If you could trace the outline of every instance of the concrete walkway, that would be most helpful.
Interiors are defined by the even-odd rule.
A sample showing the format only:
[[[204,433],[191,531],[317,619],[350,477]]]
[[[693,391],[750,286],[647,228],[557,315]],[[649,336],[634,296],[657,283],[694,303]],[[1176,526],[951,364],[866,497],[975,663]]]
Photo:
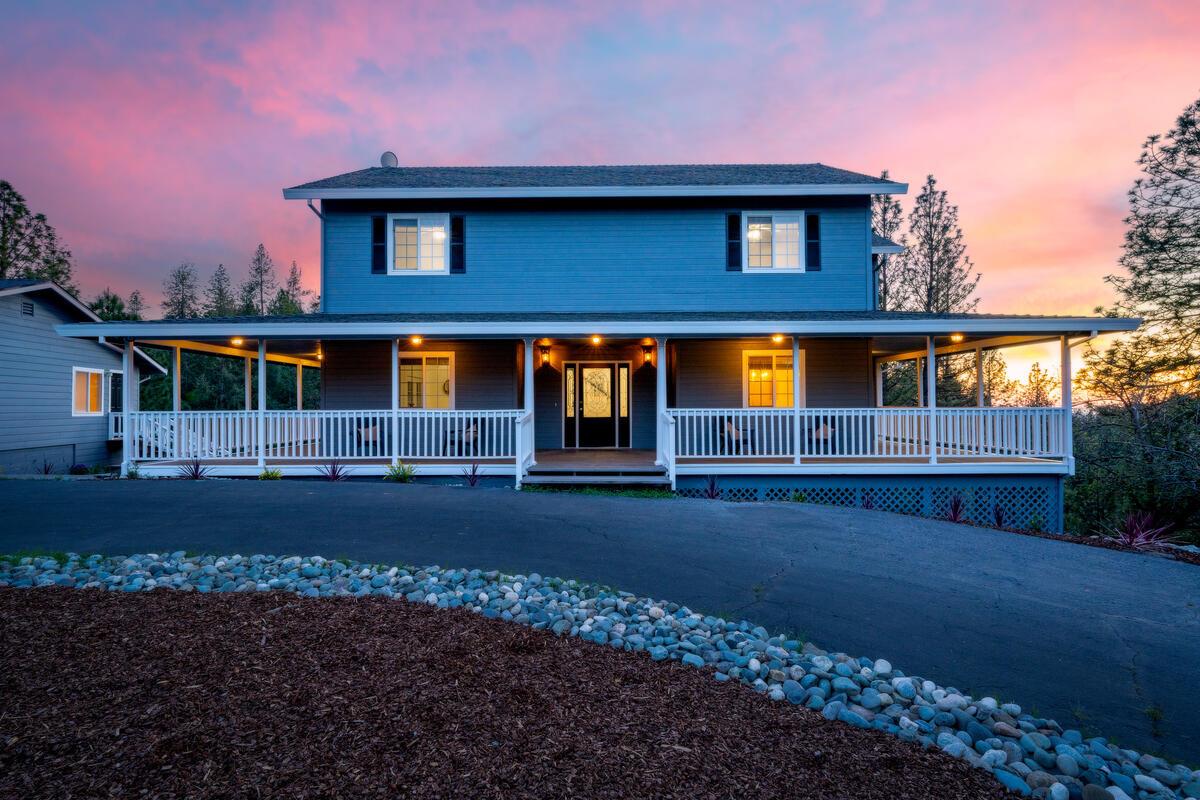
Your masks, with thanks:
[[[887,659],[899,668],[975,694],[988,694],[1135,748],[1200,763],[1200,568],[1168,560],[877,512],[791,504],[729,504],[700,500],[652,500],[378,483],[211,481],[8,481],[0,481],[0,553],[29,548],[113,554],[172,551],[321,555],[387,562],[490,568],[580,578],[687,604],[695,610],[753,620],[776,632],[792,632],[826,648]]]

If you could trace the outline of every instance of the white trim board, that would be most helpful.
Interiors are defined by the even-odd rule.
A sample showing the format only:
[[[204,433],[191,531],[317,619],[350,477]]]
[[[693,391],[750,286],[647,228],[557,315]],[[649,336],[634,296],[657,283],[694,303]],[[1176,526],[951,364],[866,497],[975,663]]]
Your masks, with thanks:
[[[226,339],[233,336],[287,339],[424,337],[491,338],[558,337],[583,338],[598,335],[650,338],[663,337],[768,336],[776,334],[802,336],[856,336],[980,334],[994,335],[1111,333],[1136,330],[1142,320],[1131,318],[1079,317],[1046,318],[1010,317],[967,319],[871,320],[693,320],[689,321],[637,320],[606,321],[600,316],[593,320],[567,321],[530,319],[523,321],[468,322],[263,322],[243,321],[226,323],[154,322],[103,322],[62,324],[55,328],[60,335],[83,338],[106,337],[154,340],[173,338]]]
[[[904,194],[908,192],[908,183],[887,182],[863,184],[750,184],[740,185],[632,186],[436,187],[431,188],[403,187],[312,188],[294,187],[281,190],[285,199],[410,199],[435,198],[558,198],[601,197],[695,197],[750,196],[810,196]]]

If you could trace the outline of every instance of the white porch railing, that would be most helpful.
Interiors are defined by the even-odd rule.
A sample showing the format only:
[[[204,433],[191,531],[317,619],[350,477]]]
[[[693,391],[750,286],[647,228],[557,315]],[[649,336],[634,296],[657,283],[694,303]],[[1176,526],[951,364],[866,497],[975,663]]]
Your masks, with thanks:
[[[121,421],[109,423],[128,437],[132,461],[211,459],[223,458],[287,460],[338,460],[393,459],[411,461],[444,459],[465,460],[512,460],[518,456],[518,419],[527,412],[516,410],[354,410],[136,412],[119,416]],[[532,454],[532,427],[529,423],[527,454]]]
[[[676,432],[676,418],[667,412],[663,412],[660,417],[657,437],[659,461],[664,468],[670,481],[671,488],[676,489],[676,456],[675,452]]]
[[[124,415],[120,412],[109,412],[108,417],[108,440],[119,440],[123,438],[124,420]]]
[[[515,422],[516,464],[516,486],[519,488],[530,467],[535,464],[535,433],[534,416],[532,411],[518,412]]]
[[[667,413],[676,421],[673,458],[738,459],[772,458],[827,459],[846,458],[901,459],[946,457],[963,458],[1036,458],[1061,459],[1070,456],[1064,409],[1052,408],[816,408],[788,409],[670,409]]]

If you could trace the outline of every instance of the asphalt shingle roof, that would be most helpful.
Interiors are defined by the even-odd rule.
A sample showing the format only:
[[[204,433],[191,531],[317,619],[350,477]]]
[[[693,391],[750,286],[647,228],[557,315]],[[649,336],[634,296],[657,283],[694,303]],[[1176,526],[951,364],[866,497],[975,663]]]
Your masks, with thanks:
[[[0,279],[0,289],[5,289],[25,287],[46,283],[47,281],[43,279],[29,278],[22,278],[20,279]]]
[[[297,190],[375,188],[437,189],[490,188],[703,186],[807,185],[812,184],[884,184],[893,183],[879,178],[818,163],[802,164],[611,165],[583,166],[488,166],[466,167],[373,167],[310,182],[291,188]]]
[[[872,247],[900,247],[899,244],[889,239],[878,234],[873,231],[872,234]]]

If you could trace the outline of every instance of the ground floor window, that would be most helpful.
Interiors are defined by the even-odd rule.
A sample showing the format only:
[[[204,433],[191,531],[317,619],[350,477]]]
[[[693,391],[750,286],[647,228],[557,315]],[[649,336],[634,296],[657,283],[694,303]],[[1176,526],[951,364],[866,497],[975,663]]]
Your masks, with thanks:
[[[743,371],[742,382],[744,407],[753,408],[789,408],[794,406],[793,387],[793,355],[791,351],[745,351],[743,355]]]
[[[447,409],[454,407],[454,362],[453,353],[431,353],[423,354],[401,353],[399,363],[399,404],[401,408]]]
[[[103,370],[89,368],[73,367],[72,412],[74,416],[94,416],[103,414],[104,405],[103,396],[103,383],[104,375]]]

